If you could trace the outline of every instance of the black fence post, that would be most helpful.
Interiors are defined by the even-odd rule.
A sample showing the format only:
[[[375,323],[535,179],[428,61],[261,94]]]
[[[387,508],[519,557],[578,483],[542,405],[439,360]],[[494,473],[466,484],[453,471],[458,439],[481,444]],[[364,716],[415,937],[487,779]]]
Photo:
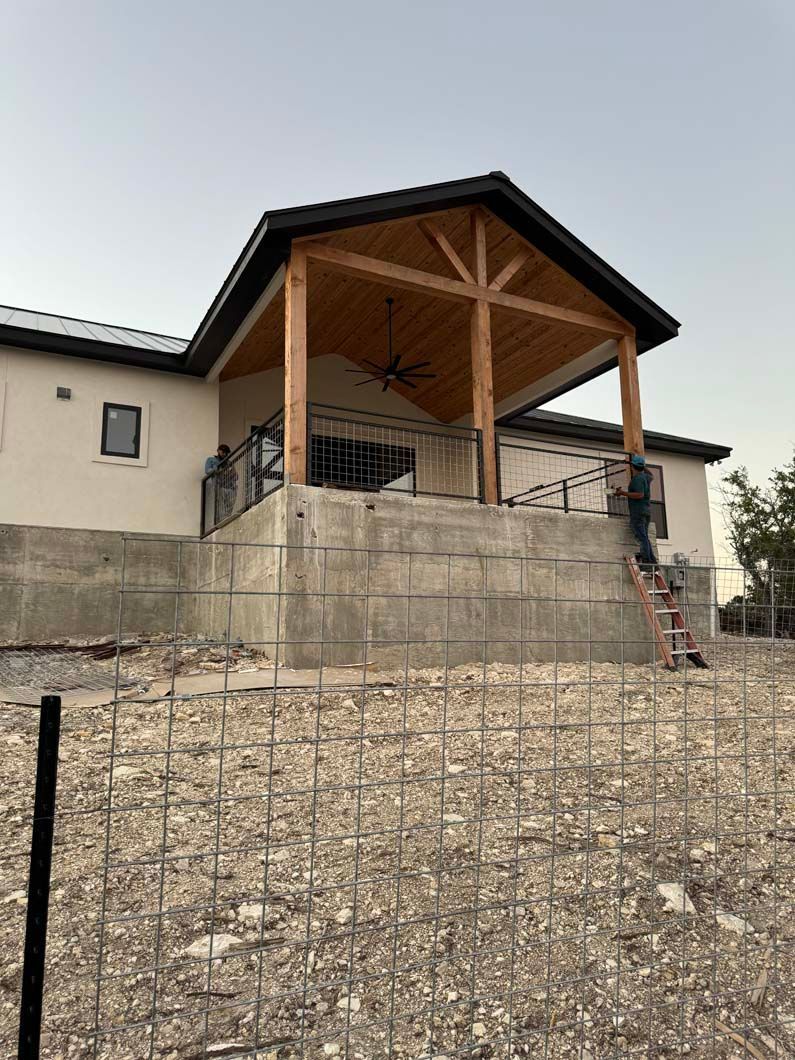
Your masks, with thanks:
[[[57,696],[44,696],[41,702],[31,851],[30,860],[18,1047],[18,1060],[38,1060],[40,1051],[45,961],[54,825],[55,802],[61,711],[61,698]]]
[[[306,402],[306,484],[311,486],[313,483],[313,467],[312,452],[313,448],[312,444],[313,436],[313,410],[311,402]]]
[[[483,431],[481,429],[476,429],[476,453],[478,465],[478,479],[479,503],[485,503],[485,477]],[[497,461],[497,468],[496,473],[497,479],[498,505],[501,501],[500,490],[499,467],[499,447],[495,437],[495,461]]]

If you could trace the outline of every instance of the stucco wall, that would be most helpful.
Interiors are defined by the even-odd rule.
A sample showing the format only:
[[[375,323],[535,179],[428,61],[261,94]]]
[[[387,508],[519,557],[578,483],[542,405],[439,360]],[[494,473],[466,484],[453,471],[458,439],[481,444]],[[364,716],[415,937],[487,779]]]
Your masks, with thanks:
[[[385,392],[375,383],[362,386],[354,385],[367,377],[348,374],[347,369],[358,367],[342,356],[330,355],[312,358],[308,362],[308,399],[313,402],[370,412],[427,420],[432,419],[428,414],[391,389]],[[263,422],[284,405],[284,376],[282,368],[277,368],[220,384],[220,439],[234,448],[248,433],[250,424]]]
[[[0,379],[6,386],[0,443],[0,521],[5,523],[173,534],[196,534],[200,527],[200,488],[205,458],[216,450],[218,438],[218,385],[165,373],[61,356],[0,348]],[[105,401],[142,406],[148,410],[146,466],[99,461],[101,404]],[[58,400],[56,386],[71,387],[71,400]]]

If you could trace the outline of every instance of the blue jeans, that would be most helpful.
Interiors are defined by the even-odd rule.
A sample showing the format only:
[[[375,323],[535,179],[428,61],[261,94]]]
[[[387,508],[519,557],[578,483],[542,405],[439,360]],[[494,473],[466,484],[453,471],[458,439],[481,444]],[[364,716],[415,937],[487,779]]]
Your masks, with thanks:
[[[650,522],[650,515],[646,514],[640,514],[638,515],[630,515],[630,528],[640,547],[640,553],[644,563],[656,564],[657,562],[649,537],[648,531]]]

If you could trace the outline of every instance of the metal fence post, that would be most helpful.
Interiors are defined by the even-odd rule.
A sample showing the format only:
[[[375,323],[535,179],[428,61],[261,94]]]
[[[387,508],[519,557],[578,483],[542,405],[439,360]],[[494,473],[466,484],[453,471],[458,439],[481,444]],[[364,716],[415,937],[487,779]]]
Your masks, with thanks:
[[[313,462],[312,458],[313,420],[312,404],[307,401],[306,408],[306,484],[311,486],[313,483]]]
[[[477,428],[476,441],[476,450],[478,466],[478,489],[479,495],[478,499],[480,503],[485,503],[485,480],[483,431]],[[497,481],[498,504],[501,503],[500,483],[499,474],[499,446],[495,437],[495,458]]]
[[[44,696],[41,701],[31,850],[19,1028],[18,1060],[39,1060],[46,947],[54,822],[55,802],[61,711],[61,698],[57,696]]]

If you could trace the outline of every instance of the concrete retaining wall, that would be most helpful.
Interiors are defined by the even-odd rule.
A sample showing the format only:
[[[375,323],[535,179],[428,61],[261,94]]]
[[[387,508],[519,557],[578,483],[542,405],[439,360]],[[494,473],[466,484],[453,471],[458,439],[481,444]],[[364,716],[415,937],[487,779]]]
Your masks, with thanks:
[[[656,654],[650,631],[623,556],[636,548],[625,520],[557,513],[538,509],[507,509],[440,500],[326,490],[294,485],[285,487],[198,546],[207,553],[198,558],[192,588],[221,594],[195,596],[190,620],[197,632],[223,637],[231,613],[231,635],[274,655],[278,638],[282,664],[299,668],[376,661],[394,665],[429,666],[484,661],[650,661]],[[709,600],[693,575],[688,596],[708,608]],[[281,548],[230,547],[229,543],[281,542]]]
[[[635,547],[624,520],[532,509],[508,509],[441,500],[329,490],[293,485],[282,489],[205,540],[140,537],[123,539],[122,533],[0,525],[0,642],[48,642],[115,635],[119,619],[119,591],[124,553],[123,635],[176,631],[187,636],[239,640],[292,668],[375,662],[403,667],[502,661],[649,661],[657,654],[635,587],[621,557]],[[711,613],[709,570],[691,569],[688,594],[693,631],[708,633]]]
[[[116,635],[119,619],[119,593],[122,569],[123,535],[119,532],[70,529],[0,524],[0,643],[44,643]],[[127,544],[127,581],[157,590],[172,588],[176,582],[176,547],[174,542],[155,538],[143,538]],[[131,594],[125,598],[124,626],[132,631],[154,631],[173,628],[173,595],[154,591],[141,595]]]

